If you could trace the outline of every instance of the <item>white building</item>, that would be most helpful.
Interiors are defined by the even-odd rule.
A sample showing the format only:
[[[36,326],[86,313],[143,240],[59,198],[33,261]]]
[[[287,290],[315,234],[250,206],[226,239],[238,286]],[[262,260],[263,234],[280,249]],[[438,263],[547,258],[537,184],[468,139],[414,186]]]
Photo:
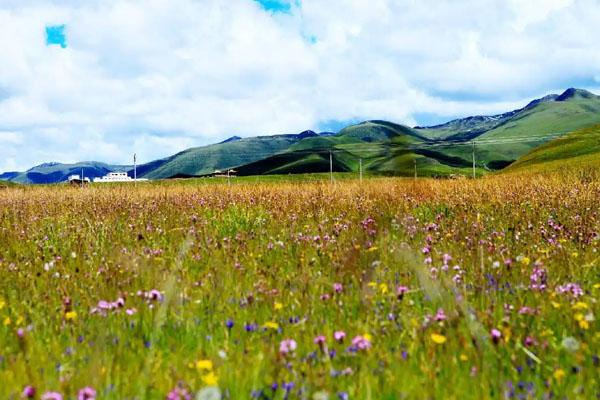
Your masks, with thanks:
[[[126,172],[111,172],[106,175],[102,177],[94,179],[94,183],[99,183],[122,182],[128,182],[143,181],[147,181],[147,179],[134,179],[128,176]]]

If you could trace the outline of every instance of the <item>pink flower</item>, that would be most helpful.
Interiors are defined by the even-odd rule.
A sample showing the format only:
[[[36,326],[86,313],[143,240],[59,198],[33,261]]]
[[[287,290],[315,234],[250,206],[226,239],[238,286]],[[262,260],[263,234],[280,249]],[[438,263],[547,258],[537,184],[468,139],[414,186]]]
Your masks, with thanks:
[[[334,283],[333,286],[334,291],[337,293],[341,293],[343,291],[343,287],[341,283]]]
[[[333,336],[336,341],[341,342],[345,339],[346,335],[347,334],[343,331],[336,331]]]
[[[295,340],[291,339],[283,339],[285,340],[281,341],[279,350],[281,354],[287,354],[295,351],[297,347],[297,344]]]
[[[171,392],[169,392],[166,399],[169,400],[190,400],[193,398],[192,397],[186,389],[178,386],[179,387],[174,388]]]
[[[435,321],[439,322],[447,320],[447,316],[445,315],[444,310],[440,308],[437,312],[434,318],[435,320]]]
[[[490,335],[494,343],[498,343],[500,340],[502,336],[501,332],[497,329],[495,328],[491,330]]]
[[[352,344],[356,349],[361,350],[366,350],[371,347],[371,343],[368,339],[361,335],[357,335],[359,336],[354,337],[352,341]]]
[[[320,345],[320,346],[324,344],[326,341],[326,340],[325,336],[321,335],[314,337],[314,343]]]
[[[132,316],[130,315],[134,315],[137,311],[135,308],[131,308],[126,310],[126,314]]]
[[[93,388],[88,386],[81,389],[78,394],[78,400],[95,400],[96,396],[96,392]]]
[[[42,395],[41,400],[63,400],[63,396],[60,393],[56,392],[47,392]]]
[[[35,397],[36,391],[34,387],[30,385],[27,385],[23,390],[22,394],[22,398],[33,398]]]
[[[396,291],[398,299],[402,299],[404,295],[404,294],[408,293],[409,289],[407,286],[402,286],[402,285],[397,287]]]

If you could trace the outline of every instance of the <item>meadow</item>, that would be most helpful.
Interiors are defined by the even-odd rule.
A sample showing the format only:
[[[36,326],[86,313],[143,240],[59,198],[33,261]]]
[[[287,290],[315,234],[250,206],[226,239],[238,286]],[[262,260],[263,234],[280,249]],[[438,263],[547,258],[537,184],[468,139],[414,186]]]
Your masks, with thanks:
[[[597,398],[600,394],[600,332],[598,328],[600,285],[600,175],[592,168],[540,174],[518,173],[457,180],[382,178],[301,181],[234,179],[232,183],[204,180],[156,184],[92,186],[82,189],[62,185],[8,187],[0,190],[0,398],[77,399],[376,399]]]

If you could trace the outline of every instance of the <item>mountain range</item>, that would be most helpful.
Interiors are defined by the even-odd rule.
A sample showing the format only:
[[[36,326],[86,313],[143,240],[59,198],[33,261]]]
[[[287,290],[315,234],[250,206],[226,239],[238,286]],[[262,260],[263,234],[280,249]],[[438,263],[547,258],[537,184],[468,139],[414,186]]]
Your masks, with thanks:
[[[387,121],[373,120],[347,126],[336,133],[305,131],[298,134],[290,134],[242,138],[235,136],[216,144],[188,149],[168,157],[137,166],[137,176],[150,179],[203,176],[217,169],[235,168],[240,175],[287,174],[329,171],[330,156],[334,171],[341,172],[358,171],[360,164],[365,173],[388,175],[412,176],[416,168],[419,176],[442,176],[471,173],[474,154],[478,174],[503,169],[514,170],[525,164],[546,159],[540,152],[551,151],[554,158],[568,156],[561,148],[568,148],[576,152],[572,144],[600,133],[600,97],[586,90],[570,88],[560,94],[552,94],[536,99],[519,109],[492,116],[474,116],[453,120],[440,125],[411,127]],[[69,175],[82,173],[91,178],[102,176],[111,171],[125,171],[133,176],[133,167],[129,165],[114,165],[93,161],[71,164],[45,163],[23,172],[7,172],[0,175],[0,179],[20,183],[52,183],[64,181]]]

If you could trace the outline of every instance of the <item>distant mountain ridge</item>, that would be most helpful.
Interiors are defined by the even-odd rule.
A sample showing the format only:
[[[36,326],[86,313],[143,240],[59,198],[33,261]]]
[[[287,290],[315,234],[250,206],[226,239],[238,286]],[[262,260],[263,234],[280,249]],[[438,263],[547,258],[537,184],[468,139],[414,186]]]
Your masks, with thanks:
[[[495,115],[481,115],[451,120],[443,124],[411,127],[382,120],[372,120],[348,126],[336,133],[307,130],[296,134],[248,137],[233,136],[219,143],[191,148],[165,158],[138,165],[137,176],[152,179],[201,176],[223,169],[234,168],[242,175],[320,172],[329,170],[330,157],[335,171],[357,171],[360,164],[367,173],[401,175],[412,175],[416,166],[419,174],[432,176],[465,173],[472,167],[472,141],[476,142],[476,167],[481,173],[503,168],[540,145],[555,137],[600,123],[600,97],[586,90],[570,88],[559,94],[551,94],[531,101],[522,108]],[[114,171],[126,171],[132,176],[132,165],[111,165],[100,162],[90,161],[71,164],[43,163],[24,172],[7,172],[0,175],[0,179],[22,183],[54,183],[64,181],[71,174],[80,174],[83,167],[84,175],[93,178]]]

